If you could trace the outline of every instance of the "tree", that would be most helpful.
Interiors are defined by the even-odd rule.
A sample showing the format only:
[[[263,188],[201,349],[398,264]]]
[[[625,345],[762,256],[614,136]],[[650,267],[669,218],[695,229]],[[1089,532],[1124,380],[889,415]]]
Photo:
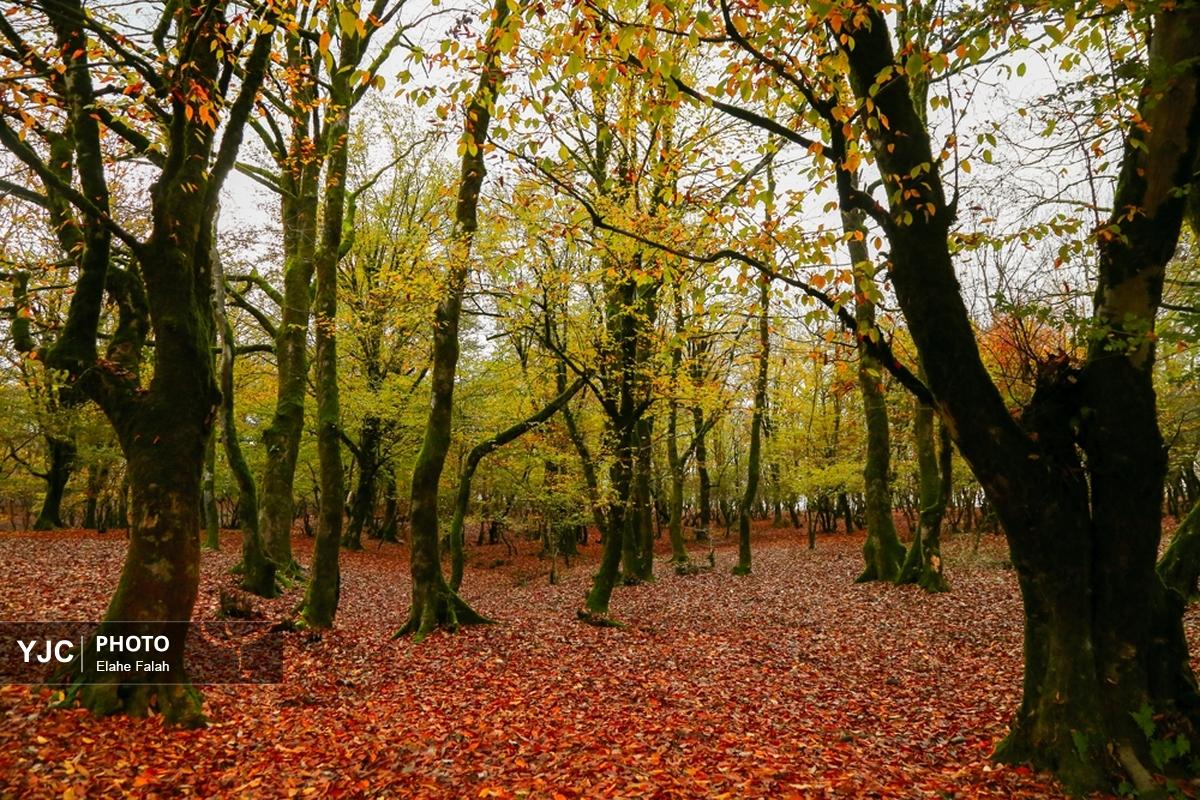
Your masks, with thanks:
[[[750,427],[750,440],[747,457],[745,489],[738,508],[739,526],[739,552],[738,563],[734,569],[734,574],[747,575],[751,573],[750,519],[752,507],[755,501],[761,470],[761,445],[764,415],[767,402],[770,344],[770,298],[771,286],[769,278],[763,276],[760,280],[759,306],[757,367]]]
[[[38,176],[46,195],[66,199],[76,213],[67,223],[78,238],[80,268],[65,325],[56,341],[41,354],[46,363],[69,374],[71,383],[97,402],[111,421],[128,462],[131,510],[130,549],[105,619],[137,622],[138,633],[157,634],[190,617],[199,582],[200,473],[219,395],[213,369],[211,294],[212,229],[220,186],[233,165],[270,53],[276,10],[268,3],[234,23],[230,3],[169,3],[150,39],[86,9],[78,0],[55,0],[27,8],[28,29],[6,24],[0,32],[30,72],[29,96],[52,97],[63,112],[75,175],[66,179],[20,131],[46,107],[0,116],[0,142]],[[144,713],[155,705],[172,723],[201,724],[201,695],[192,686],[126,682],[121,676],[77,674],[69,694],[97,713]],[[112,207],[102,125],[154,168],[148,232],[137,237]],[[118,320],[103,357],[98,351],[100,313],[105,294],[118,306]],[[141,354],[148,335],[154,336],[155,369],[147,386],[141,381]],[[95,82],[111,75],[128,83],[127,94],[99,93]],[[111,265],[114,238],[135,261],[127,270]],[[182,647],[168,655],[172,666],[182,671]],[[227,78],[235,68],[243,78],[236,84]],[[226,134],[215,135],[223,120]]]
[[[902,366],[876,332],[861,329],[835,298],[797,277],[778,276],[830,307],[844,324],[879,351],[881,362],[912,392],[934,403],[959,452],[971,467],[1006,531],[1026,608],[1026,675],[1024,700],[998,756],[1051,768],[1073,789],[1110,788],[1125,777],[1140,790],[1150,790],[1148,742],[1134,715],[1148,707],[1185,733],[1194,733],[1197,696],[1176,602],[1172,603],[1155,571],[1164,471],[1153,384],[1154,328],[1166,266],[1174,251],[1195,169],[1200,112],[1195,8],[1153,8],[1133,18],[1150,33],[1149,63],[1128,122],[1112,213],[1095,233],[1098,273],[1088,347],[1081,360],[1061,352],[1042,361],[1037,391],[1018,417],[1011,414],[983,362],[953,264],[961,240],[951,238],[958,197],[946,197],[939,165],[951,159],[951,148],[936,156],[921,109],[915,108],[910,78],[974,65],[990,53],[987,43],[896,51],[887,17],[879,4],[856,1],[793,9],[721,2],[722,42],[737,61],[714,91],[746,100],[776,88],[802,113],[785,121],[694,88],[668,64],[639,57],[653,80],[663,80],[684,94],[808,149],[844,211],[862,211],[887,241],[889,275],[928,382]],[[887,203],[852,185],[853,171],[869,156],[880,175]],[[725,250],[695,259],[734,258],[774,275],[772,267],[740,251]],[[796,128],[814,126],[821,141]],[[1073,8],[1063,24],[1080,24]]]
[[[431,404],[423,441],[413,472],[411,494],[411,543],[412,602],[409,618],[398,634],[412,633],[418,642],[439,627],[455,628],[460,625],[486,621],[449,587],[442,572],[439,549],[438,500],[440,479],[450,441],[454,386],[459,353],[458,331],[464,290],[470,270],[471,245],[478,226],[479,197],[485,173],[485,148],[502,76],[500,61],[503,43],[513,38],[509,28],[521,19],[519,13],[510,19],[510,0],[497,0],[490,16],[487,32],[480,46],[481,72],[474,91],[466,104],[460,173],[452,234],[449,246],[446,288],[434,315],[431,379]]]

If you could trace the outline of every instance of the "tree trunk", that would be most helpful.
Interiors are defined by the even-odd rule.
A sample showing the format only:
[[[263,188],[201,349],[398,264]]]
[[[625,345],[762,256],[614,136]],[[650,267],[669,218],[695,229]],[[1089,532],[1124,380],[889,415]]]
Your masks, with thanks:
[[[1196,503],[1180,523],[1170,544],[1157,565],[1157,570],[1165,586],[1179,596],[1185,602],[1194,599],[1197,593],[1197,582],[1200,578],[1200,503]]]
[[[222,397],[220,406],[222,438],[227,462],[234,477],[238,492],[239,521],[242,535],[241,587],[256,595],[269,598],[276,596],[276,564],[268,557],[259,529],[257,493],[252,474],[243,454],[237,432],[234,386],[234,374],[236,347],[232,326],[226,313],[224,269],[219,256],[214,252],[212,261],[214,294],[214,321],[220,332],[220,385]]]
[[[695,537],[698,542],[710,542],[712,501],[711,496],[711,479],[707,466],[707,432],[704,427],[705,423],[703,409],[699,407],[692,407],[693,426],[695,431],[695,454],[697,477],[697,501],[699,516],[699,524]]]
[[[452,570],[449,586],[456,593],[461,585],[464,567],[464,526],[471,495],[471,482],[480,462],[484,457],[548,420],[568,403],[585,385],[586,380],[580,378],[536,413],[476,445],[467,456],[461,469],[454,511],[449,536],[452,559]]]
[[[858,380],[862,400],[866,433],[866,453],[863,472],[867,527],[867,534],[863,547],[865,567],[855,582],[892,581],[899,576],[906,551],[898,538],[893,519],[889,480],[890,466],[890,434],[882,372],[879,364],[869,353],[864,340],[860,338],[857,345],[859,359]],[[866,245],[866,229],[862,212],[842,212],[843,228],[848,237],[848,246],[858,290],[854,313],[856,321],[862,330],[873,329],[875,320],[874,285],[874,271]]]
[[[619,499],[629,497],[632,478],[632,455],[633,447],[631,426],[624,426],[613,431],[616,438],[613,459],[608,472],[616,499],[609,507],[608,526],[604,534],[600,565],[585,601],[585,608],[580,610],[579,617],[590,624],[609,625],[619,625],[609,618],[609,603],[620,569],[625,532],[628,526],[628,506]]]
[[[178,641],[178,621],[188,621],[198,592],[199,578],[200,477],[204,448],[195,413],[177,413],[175,400],[160,405],[134,428],[140,436],[130,443],[128,452],[131,493],[131,523],[128,555],[116,590],[104,619],[122,622],[121,632],[154,635],[174,632]],[[142,717],[155,707],[170,723],[191,726],[204,724],[200,694],[189,685],[162,685],[122,681],[120,674],[79,674],[70,691],[82,705],[98,715],[121,713]],[[183,649],[173,647],[165,655],[173,674],[182,674]],[[106,621],[96,632],[102,635],[113,627]],[[187,425],[181,417],[191,417]]]
[[[669,491],[668,500],[669,510],[668,529],[672,552],[672,563],[678,565],[686,564],[689,559],[684,539],[682,522],[684,483],[684,468],[678,447],[677,424],[679,405],[677,398],[673,395],[669,400],[666,439],[669,479]],[[676,348],[673,358],[673,367],[677,372],[680,350]]]
[[[299,151],[309,143],[306,134],[293,143],[295,163],[282,170],[282,179],[294,198],[285,193],[281,202],[284,234],[284,280],[283,303],[275,343],[278,370],[275,408],[270,423],[261,435],[266,455],[263,465],[258,525],[270,558],[284,575],[292,577],[301,571],[292,553],[291,533],[295,512],[293,485],[304,421],[304,409],[307,391],[309,318],[312,295],[318,205],[317,182],[320,165],[306,164]]]
[[[747,462],[747,480],[738,510],[739,528],[739,547],[738,562],[732,572],[736,575],[749,575],[752,569],[750,536],[751,510],[754,504],[760,477],[760,456],[763,422],[766,406],[769,369],[770,337],[769,303],[770,299],[770,281],[764,276],[761,280],[759,303],[759,351],[757,355],[758,368],[751,421],[750,440]]]
[[[652,473],[653,469],[651,453],[653,422],[653,417],[643,416],[637,422],[637,447],[633,494],[636,507],[634,531],[635,539],[635,575],[638,581],[648,581],[653,579],[654,532],[654,516],[655,512],[652,494]]]
[[[342,26],[339,35],[339,65],[330,77],[329,100],[324,135],[327,157],[321,240],[315,259],[314,327],[315,331],[314,377],[317,407],[317,448],[322,501],[314,545],[311,575],[299,617],[302,626],[319,629],[332,627],[339,602],[341,581],[339,561],[343,522],[344,477],[341,454],[341,438],[337,356],[338,263],[348,253],[353,241],[353,203],[347,211],[348,154],[352,97],[351,75],[365,45],[358,33]],[[336,11],[331,10],[331,23],[337,19]]]
[[[376,486],[380,467],[381,421],[377,416],[369,415],[362,422],[356,456],[359,468],[358,479],[351,503],[350,514],[345,533],[342,538],[342,546],[352,550],[362,550],[362,532],[375,507]]]
[[[205,532],[204,549],[218,550],[220,543],[220,517],[215,490],[216,448],[216,429],[210,434],[206,448],[205,461],[202,477],[202,516]]]
[[[897,581],[902,584],[914,583],[929,592],[945,592],[950,588],[944,577],[940,548],[940,535],[942,522],[952,489],[952,449],[948,429],[944,424],[939,427],[940,450],[934,444],[934,408],[916,399],[914,413],[914,438],[917,455],[919,479],[919,514],[912,544]]]
[[[1099,230],[1094,330],[1085,362],[1075,366],[1065,354],[1042,363],[1037,388],[1019,421],[1013,419],[983,364],[955,274],[947,235],[953,214],[936,171],[928,131],[914,108],[905,74],[879,88],[876,76],[896,63],[885,16],[870,6],[853,26],[843,47],[856,95],[873,100],[867,119],[875,160],[886,184],[912,186],[912,191],[889,193],[889,210],[876,213],[889,237],[892,281],[941,415],[1005,528],[1025,605],[1025,677],[1023,702],[996,756],[1053,770],[1072,791],[1108,790],[1127,780],[1139,791],[1153,791],[1146,764],[1154,765],[1147,733],[1136,721],[1149,707],[1161,732],[1196,738],[1200,704],[1183,634],[1180,604],[1173,602],[1155,571],[1165,463],[1153,392],[1154,327],[1166,265],[1174,253],[1187,198],[1178,188],[1191,182],[1200,143],[1199,9],[1188,7],[1155,12],[1146,83],[1140,95],[1139,122],[1129,128],[1110,221]],[[842,203],[855,202],[842,185]]]
[[[482,70],[474,94],[466,108],[462,159],[448,267],[447,290],[437,307],[434,318],[431,378],[431,404],[422,445],[413,470],[411,497],[411,552],[412,602],[409,619],[397,635],[412,633],[417,642],[439,627],[455,629],[460,625],[486,622],[447,585],[440,564],[438,520],[439,483],[451,437],[454,383],[459,353],[458,332],[463,295],[469,273],[473,239],[478,227],[477,210],[485,171],[484,148],[501,78],[499,45],[510,11],[509,0],[496,0],[484,50]]]
[[[67,484],[74,470],[76,454],[76,445],[73,439],[58,436],[46,435],[46,440],[49,452],[49,463],[45,476],[47,488],[40,511],[33,525],[33,530],[50,530],[64,527],[61,508]]]

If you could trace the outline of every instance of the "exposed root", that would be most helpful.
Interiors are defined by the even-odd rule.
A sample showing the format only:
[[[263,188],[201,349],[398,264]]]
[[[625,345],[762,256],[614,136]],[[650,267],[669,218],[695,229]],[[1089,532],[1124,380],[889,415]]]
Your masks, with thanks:
[[[612,628],[623,629],[627,627],[625,624],[611,617],[606,613],[600,613],[591,611],[585,608],[582,608],[577,611],[577,616],[580,621],[591,626],[603,628]]]
[[[64,694],[63,699],[55,705],[62,707],[82,706],[98,717],[111,716],[121,714],[134,717],[144,717],[155,711],[159,712],[169,724],[187,728],[198,728],[206,726],[207,722],[202,709],[203,699],[201,693],[189,683],[180,685],[101,683],[84,683],[80,677]]]
[[[405,625],[393,635],[393,639],[412,634],[414,643],[419,643],[436,630],[443,629],[454,632],[462,626],[495,624],[494,620],[484,617],[447,587],[435,592],[431,601],[414,606]]]

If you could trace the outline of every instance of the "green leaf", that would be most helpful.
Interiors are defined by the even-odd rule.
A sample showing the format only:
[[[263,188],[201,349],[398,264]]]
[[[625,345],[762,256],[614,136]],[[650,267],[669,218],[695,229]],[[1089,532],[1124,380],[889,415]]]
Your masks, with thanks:
[[[344,8],[339,13],[339,24],[344,35],[351,36],[355,34],[356,30],[357,17],[353,12]]]
[[[905,61],[905,71],[909,77],[917,77],[923,72],[924,68],[923,58],[917,53],[911,53]]]
[[[1147,704],[1143,704],[1138,712],[1131,713],[1132,717],[1147,739],[1150,739],[1154,734],[1156,726],[1154,721],[1152,708]]]

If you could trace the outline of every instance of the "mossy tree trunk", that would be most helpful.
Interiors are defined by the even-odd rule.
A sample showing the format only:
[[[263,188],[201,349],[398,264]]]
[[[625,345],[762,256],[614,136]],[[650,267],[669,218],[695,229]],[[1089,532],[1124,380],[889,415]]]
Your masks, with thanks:
[[[222,398],[220,408],[222,440],[226,459],[238,490],[239,519],[242,536],[241,587],[256,595],[269,598],[276,596],[276,565],[268,556],[260,533],[257,492],[252,473],[245,459],[237,433],[234,382],[236,347],[233,329],[226,312],[225,279],[223,266],[219,255],[214,251],[212,262],[214,294],[214,322],[220,333],[220,366],[219,379]],[[211,438],[215,444],[215,434]]]
[[[893,519],[889,479],[890,467],[890,436],[886,397],[880,365],[869,353],[865,341],[858,341],[858,382],[862,399],[866,434],[866,452],[863,471],[867,534],[863,547],[865,565],[856,582],[893,581],[899,577],[906,550],[898,538]],[[875,330],[875,296],[878,292],[874,280],[874,270],[866,245],[867,230],[862,212],[846,211],[842,215],[843,228],[848,238],[847,246],[852,262],[852,270],[856,283],[855,319],[861,330]],[[848,534],[852,526],[848,510],[846,516]]]
[[[949,586],[944,576],[940,547],[940,535],[942,523],[952,490],[952,448],[948,428],[944,425],[938,426],[938,445],[934,442],[935,410],[917,398],[914,410],[914,441],[917,455],[919,480],[918,519],[912,543],[897,582],[902,584],[913,583],[930,592],[948,591]]]
[[[275,340],[277,371],[276,401],[270,422],[262,433],[265,456],[260,480],[261,494],[258,524],[270,557],[283,573],[294,576],[299,569],[292,552],[291,533],[294,516],[293,483],[303,429],[308,369],[308,338],[317,215],[316,173],[310,164],[300,163],[296,154],[297,163],[283,170],[285,185],[290,184],[296,197],[282,199],[284,239],[284,276],[283,303]]]
[[[751,513],[756,499],[761,470],[761,446],[763,434],[763,423],[766,411],[769,373],[770,339],[770,280],[763,275],[761,279],[759,299],[757,370],[751,419],[749,448],[747,453],[746,482],[738,508],[739,541],[738,562],[732,571],[736,575],[749,575],[752,570],[751,532]]]
[[[370,37],[340,24],[338,8],[330,7],[330,28],[338,28],[338,62],[330,77],[321,146],[327,155],[320,245],[314,257],[316,287],[313,306],[315,334],[314,377],[317,407],[317,445],[321,502],[311,573],[299,618],[302,626],[320,629],[332,627],[339,602],[341,580],[339,559],[343,525],[344,476],[342,462],[337,352],[338,264],[353,245],[354,203],[346,185],[348,177],[350,118],[355,99],[353,80],[354,71],[364,55]]]
[[[1153,384],[1154,327],[1165,271],[1178,239],[1187,197],[1177,189],[1192,183],[1200,144],[1200,9],[1167,7],[1154,12],[1149,68],[1139,104],[1140,123],[1129,128],[1110,219],[1099,232],[1093,339],[1082,364],[1057,356],[1042,363],[1034,397],[1016,421],[983,364],[954,271],[948,236],[953,214],[936,171],[928,132],[914,106],[904,74],[879,89],[875,78],[896,63],[886,18],[870,6],[850,29],[843,49],[856,95],[873,103],[866,115],[876,162],[886,185],[913,188],[889,193],[889,209],[879,209],[840,185],[843,206],[867,205],[890,239],[891,277],[941,417],[960,453],[972,468],[1005,529],[1025,608],[1025,677],[1022,704],[996,757],[1053,770],[1072,791],[1111,790],[1120,780],[1149,792],[1150,745],[1134,717],[1149,706],[1161,731],[1197,740],[1200,705],[1182,628],[1181,611],[1155,572],[1165,465]]]
[[[417,642],[438,628],[456,629],[459,625],[486,621],[453,591],[445,580],[440,564],[438,510],[439,484],[451,437],[454,383],[459,353],[458,333],[463,296],[469,273],[473,239],[478,228],[478,201],[485,174],[484,147],[502,76],[499,45],[509,19],[509,0],[497,0],[492,13],[482,55],[482,70],[473,95],[465,109],[463,148],[446,287],[434,315],[431,379],[431,403],[422,444],[414,466],[411,491],[411,552],[412,602],[408,620],[397,635],[412,633]]]
[[[604,541],[600,565],[579,615],[583,621],[600,625],[614,624],[607,616],[613,588],[620,577],[632,583],[640,581],[640,564],[638,548],[638,516],[634,488],[639,438],[638,425],[645,408],[638,401],[639,340],[642,300],[637,283],[630,274],[605,282],[605,321],[606,345],[601,355],[599,375],[604,392],[599,398],[606,415],[606,430],[612,454],[609,470],[609,480],[612,493],[607,515],[608,527]]]
[[[123,570],[99,632],[103,633],[114,620],[138,624],[141,633],[163,633],[189,620],[199,585],[201,472],[219,398],[212,355],[212,231],[220,186],[235,162],[243,131],[270,57],[271,35],[259,32],[238,68],[242,81],[235,94],[219,78],[228,65],[226,4],[176,3],[166,19],[189,59],[147,76],[159,81],[171,121],[157,155],[144,136],[119,127],[114,130],[158,170],[150,190],[149,236],[140,240],[113,219],[97,109],[106,100],[94,89],[88,29],[103,26],[75,0],[42,4],[46,26],[58,41],[48,66],[63,96],[79,190],[53,171],[0,116],[0,142],[37,174],[49,194],[68,201],[82,217],[63,220],[77,241],[78,274],[65,325],[44,355],[47,364],[68,374],[74,386],[97,402],[112,423],[126,460],[130,495],[129,545]],[[178,685],[143,683],[120,674],[76,674],[68,695],[97,713],[143,714],[155,707],[172,723],[202,724],[201,697],[185,680],[182,647],[173,649],[167,659],[183,678]],[[102,359],[97,346],[102,305],[106,295],[118,316]],[[135,266],[123,271],[110,264],[113,238],[119,238],[134,257]],[[147,386],[141,380],[142,348],[152,334],[155,370]],[[205,113],[223,117],[223,139],[196,112],[196,106],[222,99],[227,103],[202,106]]]
[[[318,100],[317,82],[323,62],[312,56],[298,31],[284,36],[283,56],[289,70],[297,74],[307,71],[312,75],[312,81],[295,81],[290,85],[289,138],[285,146],[271,127],[255,124],[255,129],[277,164],[283,251],[283,282],[279,320],[274,332],[277,373],[275,406],[269,423],[261,434],[265,453],[260,481],[258,526],[269,555],[283,575],[292,578],[301,572],[292,552],[291,535],[295,515],[294,480],[304,422],[308,374],[309,328],[318,233],[321,173],[327,153],[323,147],[321,118],[311,112]]]
[[[656,512],[653,500],[653,466],[652,453],[653,417],[644,414],[638,421],[636,430],[637,447],[633,494],[636,509],[633,527],[635,559],[633,575],[640,581],[653,580],[654,532],[654,519]]]

